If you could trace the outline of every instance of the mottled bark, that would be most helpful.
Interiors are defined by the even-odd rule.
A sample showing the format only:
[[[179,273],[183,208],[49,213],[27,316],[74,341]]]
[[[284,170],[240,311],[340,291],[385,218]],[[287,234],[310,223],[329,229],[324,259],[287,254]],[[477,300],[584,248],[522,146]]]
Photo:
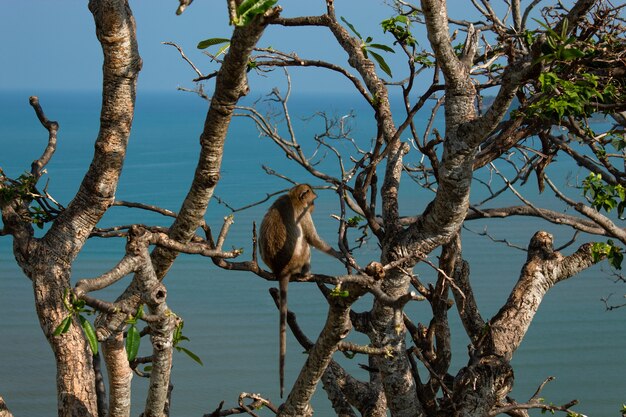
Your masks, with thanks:
[[[310,401],[316,389],[318,383],[324,374],[328,365],[331,361],[333,353],[337,350],[337,344],[348,335],[351,329],[350,312],[351,305],[364,293],[362,287],[349,284],[342,288],[349,293],[349,297],[345,298],[339,297],[332,297],[329,301],[330,307],[325,325],[313,347],[309,350],[307,359],[286,401],[281,408],[278,417],[303,417],[313,415],[313,410],[310,405]]]
[[[108,374],[109,384],[109,413],[108,417],[129,417],[131,410],[131,384],[133,373],[129,366],[128,359],[126,352],[123,333],[119,333],[115,336],[108,339],[101,344]]]
[[[42,329],[51,346],[55,356],[57,368],[58,416],[97,416],[97,407],[94,374],[92,364],[92,354],[79,325],[76,321],[68,332],[59,336],[53,335],[54,330],[68,314],[63,304],[64,291],[70,287],[70,274],[71,264],[94,227],[112,202],[121,170],[133,116],[136,78],[141,65],[136,45],[134,20],[126,1],[92,1],[90,5],[96,24],[96,31],[104,52],[103,74],[104,78],[101,126],[92,163],[74,199],[59,216],[41,240],[33,240],[28,226],[16,226],[14,235],[16,259],[24,271],[32,279],[36,308]],[[3,217],[11,212],[3,210]],[[15,224],[13,220],[9,222],[10,227]]]
[[[209,202],[220,178],[220,170],[226,136],[235,106],[240,98],[248,93],[247,74],[249,59],[253,49],[261,37],[267,25],[277,16],[280,9],[276,7],[244,27],[236,27],[231,38],[230,47],[216,77],[215,89],[200,138],[201,151],[193,180],[189,191],[170,230],[170,238],[184,243],[190,240],[202,223]],[[174,251],[156,248],[152,256],[155,269],[160,279],[164,277],[178,254]]]
[[[530,242],[528,250],[528,257],[520,276],[506,303],[490,321],[489,325],[491,341],[494,345],[488,347],[494,354],[510,360],[522,341],[547,291],[560,281],[567,279],[577,274],[595,263],[592,253],[591,244],[584,244],[576,252],[569,256],[564,256],[553,250],[553,235],[543,231],[535,233]]]
[[[234,109],[239,99],[248,92],[247,73],[250,54],[270,21],[278,15],[280,8],[273,8],[263,16],[258,16],[248,25],[234,29],[229,50],[216,77],[215,92],[211,100],[200,139],[201,150],[194,177],[189,191],[169,232],[171,238],[180,242],[188,242],[202,224],[207,207],[220,178],[220,171],[225,140]],[[176,250],[158,247],[152,253],[154,268],[160,280],[164,277],[178,255]],[[134,281],[115,302],[124,304],[131,309],[135,309],[139,302],[139,291]],[[124,315],[119,314],[99,319],[99,331],[111,332],[121,328],[124,324]]]
[[[372,373],[369,383],[361,382],[349,374],[336,362],[331,358],[321,378],[322,383],[334,410],[339,417],[356,417],[353,407],[359,411],[363,417],[385,417],[387,413],[386,401],[378,373]],[[314,347],[314,343],[303,333],[296,320],[295,314],[288,310],[287,322],[295,337],[304,349],[308,352]],[[279,306],[278,289],[272,288],[270,292],[278,308]],[[351,324],[354,325],[355,318],[351,315]],[[330,348],[329,352],[335,350]]]
[[[13,415],[8,408],[3,398],[0,395],[0,417],[13,417]]]
[[[356,417],[356,414],[352,407],[353,406],[358,409],[362,416],[367,416],[371,417],[380,416],[386,416],[386,405],[380,384],[377,385],[379,389],[375,389],[369,384],[364,383],[357,380],[349,374],[335,362],[331,360],[322,378],[322,383],[329,399],[338,417]]]
[[[494,406],[510,392],[513,386],[513,369],[507,361],[494,356],[480,358],[478,362],[460,370],[454,381],[453,394],[451,402],[444,401],[439,416],[468,417],[477,417],[487,416]]]

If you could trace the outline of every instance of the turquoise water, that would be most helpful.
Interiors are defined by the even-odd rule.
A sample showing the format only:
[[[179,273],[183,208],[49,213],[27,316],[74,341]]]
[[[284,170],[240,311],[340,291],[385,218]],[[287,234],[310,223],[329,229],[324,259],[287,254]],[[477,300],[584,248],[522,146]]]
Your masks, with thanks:
[[[174,357],[172,415],[189,417],[212,411],[223,400],[232,407],[240,391],[258,392],[278,401],[277,354],[277,312],[266,290],[271,286],[251,273],[221,271],[208,260],[182,255],[167,278],[169,307],[186,320],[185,333],[192,340],[186,345],[205,361],[202,367],[180,354]],[[564,403],[576,398],[582,403],[575,409],[590,416],[614,416],[626,400],[625,309],[607,312],[599,299],[614,292],[613,301],[619,302],[626,288],[613,282],[606,270],[598,266],[550,290],[524,342],[514,359],[516,382],[511,396],[520,401],[527,399],[547,376],[558,377],[542,393],[547,402]],[[194,172],[199,146],[198,142],[207,104],[192,94],[140,94],[127,160],[116,198],[155,204],[177,211]],[[16,416],[42,416],[54,413],[56,402],[52,353],[41,333],[34,310],[31,285],[13,261],[10,236],[0,238],[0,326],[2,337],[0,345],[0,392]],[[261,138],[248,118],[234,118],[227,143],[221,179],[216,194],[235,208],[263,198],[266,193],[286,187],[284,182],[263,172],[262,163],[299,181],[310,180],[303,170],[291,164],[267,139]],[[100,100],[96,94],[41,93],[39,98],[48,116],[60,123],[58,152],[48,167],[51,194],[65,204],[71,199],[89,162],[98,126]],[[464,231],[464,254],[470,263],[476,295],[483,317],[491,317],[505,301],[525,259],[525,253]],[[47,136],[28,104],[28,93],[3,93],[0,97],[0,166],[10,176],[20,175],[43,150]],[[366,149],[374,131],[368,108],[347,98],[306,96],[292,101],[300,140],[305,146],[313,133],[321,133],[322,123],[301,119],[322,108],[339,117],[354,109],[353,135]],[[480,231],[486,226],[492,235],[525,247],[534,232],[542,228],[555,234],[556,247],[570,239],[572,234],[565,229],[524,218],[467,223],[469,228]],[[90,239],[73,268],[74,280],[101,274],[117,262],[125,244],[118,240]],[[311,339],[319,333],[325,318],[325,304],[314,285],[303,284],[290,286],[290,307]],[[267,204],[237,214],[225,246],[244,247],[244,260],[250,256],[252,220],[260,220]],[[335,194],[320,191],[315,217],[319,233],[332,243],[337,224],[330,217],[337,207]],[[127,208],[112,208],[103,220],[103,225],[132,223],[169,224],[169,219]],[[406,180],[402,190],[402,214],[411,215],[421,211],[432,196]],[[454,356],[453,372],[465,364],[467,340],[452,309]],[[305,358],[294,339],[288,339],[287,386],[293,382]],[[229,210],[213,201],[205,219],[217,231]],[[314,270],[337,274],[342,270],[330,257],[314,255]],[[142,409],[147,381],[134,378],[133,416]],[[416,321],[429,321],[426,305],[415,303],[406,309]],[[329,415],[330,410],[324,392],[320,389],[313,404],[319,415]],[[551,174],[564,180],[567,173],[579,173],[562,158]],[[362,263],[376,258],[377,246],[372,240],[358,255]],[[359,377],[367,377],[356,365],[365,359],[336,358]],[[531,197],[554,208],[549,195],[538,196],[532,184]],[[126,282],[99,295],[111,301]],[[423,281],[432,282],[433,270],[418,268]],[[499,200],[500,204],[520,204],[509,196]],[[360,301],[356,310],[368,309],[370,299]],[[480,200],[481,189],[477,187],[472,200]],[[364,337],[354,334],[351,339],[364,343]],[[321,166],[332,167],[333,155]],[[419,158],[415,151],[408,157]]]

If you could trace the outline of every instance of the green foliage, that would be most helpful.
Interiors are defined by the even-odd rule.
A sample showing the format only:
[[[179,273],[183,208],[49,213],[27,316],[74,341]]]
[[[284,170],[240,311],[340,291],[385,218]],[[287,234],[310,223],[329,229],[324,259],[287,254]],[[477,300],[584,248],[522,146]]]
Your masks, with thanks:
[[[586,52],[580,48],[580,46],[577,42],[577,38],[573,36],[568,36],[567,32],[568,28],[568,20],[564,18],[560,34],[558,33],[548,26],[547,24],[537,21],[546,31],[546,42],[542,46],[542,55],[539,59],[545,62],[560,61],[569,61],[586,56]]]
[[[527,29],[523,32],[523,38],[525,42],[525,44],[529,47],[533,45],[537,37],[537,31],[531,31]]]
[[[540,53],[534,63],[541,67],[541,72],[532,91],[533,96],[524,112],[526,117],[533,118],[537,117],[557,123],[566,116],[581,120],[599,111],[598,104],[610,104],[623,101],[625,96],[624,82],[618,77],[614,77],[595,70],[592,62],[612,61],[620,54],[624,47],[623,38],[612,33],[604,33],[594,36],[579,34],[580,38],[576,36],[576,31],[568,32],[567,20],[562,20],[563,24],[558,32],[551,28],[548,23],[538,22],[541,27],[534,31],[524,31],[523,38],[528,46],[540,46]]]
[[[134,360],[137,356],[141,340],[140,333],[135,324],[132,324],[129,328],[127,332],[126,338],[125,345],[127,356],[129,362]]]
[[[347,290],[343,290],[341,289],[341,285],[340,284],[333,288],[333,289],[330,294],[331,297],[338,297],[345,298],[349,296],[349,292]]]
[[[610,265],[616,269],[621,269],[621,264],[623,260],[623,256],[622,249],[616,246],[613,240],[609,239],[606,243],[601,242],[597,242],[593,243],[592,248],[592,254],[594,262],[598,262],[606,257]]]
[[[390,32],[396,39],[398,43],[412,47],[417,46],[417,42],[410,30],[410,20],[408,16],[400,15],[382,21],[381,23],[384,33]]]
[[[137,356],[141,340],[140,332],[137,327],[138,320],[142,318],[144,313],[143,310],[143,305],[139,305],[136,315],[126,320],[126,323],[130,324],[130,326],[128,329],[126,337],[125,345],[127,356],[129,362],[133,361]]]
[[[379,53],[373,50],[386,51],[384,52],[396,53],[391,47],[383,44],[373,43],[372,44],[373,38],[368,36],[365,40],[354,26],[343,17],[340,18],[361,41],[361,48],[366,58],[370,56],[377,62],[381,70],[387,74],[388,76],[392,77],[392,73],[390,68],[384,59]]]
[[[348,359],[354,359],[352,358],[356,357],[356,353],[351,351],[342,351],[343,355]]]
[[[346,222],[347,226],[351,228],[355,228],[358,227],[360,222],[364,220],[364,218],[360,216],[357,215],[347,219]]]
[[[98,342],[95,329],[92,323],[83,316],[84,315],[79,314],[78,316],[81,327],[87,339],[91,349],[94,355],[98,353]]]
[[[427,52],[424,51],[424,52],[414,55],[413,60],[417,63],[425,67],[431,68],[434,67],[435,63]]]
[[[249,60],[249,61],[247,64],[247,69],[246,71],[248,72],[254,69],[258,68],[258,66],[257,62],[253,60]]]
[[[29,173],[24,173],[15,180],[2,176],[2,180],[0,190],[0,205],[4,205],[14,200],[18,199],[30,203],[39,196],[35,188],[38,179]],[[44,224],[52,220],[52,217],[36,203],[29,205],[29,220],[39,228],[43,228]]]
[[[69,313],[55,329],[53,333],[55,336],[59,336],[68,332],[73,322],[73,317],[77,317],[94,355],[98,353],[98,344],[95,329],[91,322],[84,317],[82,313],[90,315],[95,311],[85,308],[86,305],[84,300],[76,298],[74,294],[67,289],[66,289],[63,296],[63,300],[64,306]]]
[[[69,329],[72,323],[72,319],[73,317],[72,315],[68,315],[62,320],[61,324],[57,327],[53,333],[56,336],[66,333]]]
[[[197,363],[203,366],[203,363],[199,356],[194,353],[188,349],[179,345],[180,342],[185,341],[189,341],[190,339],[182,334],[182,330],[184,326],[184,321],[181,320],[174,330],[173,339],[173,346],[178,352],[182,352],[189,356],[193,360]]]
[[[231,22],[237,26],[245,26],[249,24],[256,16],[264,14],[268,10],[275,4],[277,3],[277,0],[245,0],[237,7],[237,21]]]
[[[215,45],[218,45],[226,43],[228,48],[229,45],[230,47],[230,39],[224,38],[210,38],[199,42],[197,46],[198,49],[205,49]]]
[[[612,132],[608,132],[608,138],[610,141],[612,145],[617,151],[621,151],[625,149],[626,147],[626,135],[622,132],[614,132],[610,131]]]
[[[626,208],[626,190],[621,184],[613,185],[606,184],[602,179],[602,175],[600,174],[590,173],[588,177],[583,182],[583,190],[584,194],[590,201],[592,206],[597,210],[604,209],[607,213],[616,208],[620,219],[623,218],[624,209]]]
[[[556,118],[560,119],[566,116],[571,116],[579,118],[593,114],[596,110],[592,103],[610,101],[613,97],[612,89],[608,88],[600,89],[597,76],[590,74],[583,74],[575,80],[569,80],[561,78],[556,72],[548,71],[539,75],[539,85],[542,95],[529,106],[530,115],[546,118]]]

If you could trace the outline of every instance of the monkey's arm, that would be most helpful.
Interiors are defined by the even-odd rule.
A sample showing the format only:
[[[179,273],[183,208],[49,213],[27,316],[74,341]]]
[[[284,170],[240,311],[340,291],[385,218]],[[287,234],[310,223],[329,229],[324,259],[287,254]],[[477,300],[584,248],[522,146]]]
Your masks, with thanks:
[[[323,252],[329,255],[338,259],[346,258],[342,253],[334,249],[329,245],[321,238],[317,235],[316,231],[313,226],[312,233],[307,234],[307,241],[310,245]]]

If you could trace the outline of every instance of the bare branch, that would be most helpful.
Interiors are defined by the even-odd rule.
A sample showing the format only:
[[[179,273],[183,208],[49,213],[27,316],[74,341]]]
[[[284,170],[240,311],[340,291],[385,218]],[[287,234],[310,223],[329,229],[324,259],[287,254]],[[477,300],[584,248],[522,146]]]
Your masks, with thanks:
[[[569,278],[599,261],[593,255],[590,243],[582,245],[576,252],[568,256],[564,256],[553,250],[553,235],[543,231],[538,231],[532,238],[529,244],[527,261],[522,269],[519,280],[509,296],[507,302],[490,321],[488,339],[484,341],[483,345],[475,346],[486,352],[490,351],[505,358],[510,358],[521,342],[533,319],[541,301],[549,289],[559,282]]]
[[[193,1],[194,0],[179,0],[179,5],[176,11],[177,16],[178,15],[181,15],[186,9]]]
[[[48,120],[43,111],[40,105],[38,97],[34,96],[30,96],[29,102],[35,111],[40,122],[49,133],[48,143],[41,157],[32,163],[31,173],[35,178],[39,179],[43,173],[44,168],[48,164],[56,149],[57,141],[57,134],[59,127],[58,122]]]
[[[565,404],[561,405],[547,404],[539,397],[546,384],[554,380],[554,377],[549,377],[542,382],[534,394],[527,403],[518,403],[512,400],[508,404],[497,407],[488,414],[493,417],[498,415],[520,410],[525,410],[538,409],[544,412],[548,411],[554,414],[557,410],[568,414],[566,415],[580,415],[569,408],[578,404],[578,400],[573,400]]]
[[[163,45],[169,45],[175,47],[178,51],[183,59],[189,64],[199,77],[205,77],[202,73],[195,65],[184,53],[184,52],[180,46],[175,43],[171,42],[162,42]],[[181,8],[184,1],[190,1],[189,2],[190,4],[192,0],[191,1],[187,0],[180,0],[181,2]],[[177,14],[181,14],[179,13],[177,12]]]
[[[611,220],[594,209],[580,202],[576,202],[564,195],[554,184],[550,179],[546,177],[546,182],[559,198],[572,207],[577,211],[590,219],[605,230],[610,235],[620,240],[621,242],[626,243],[626,230],[620,228]]]

